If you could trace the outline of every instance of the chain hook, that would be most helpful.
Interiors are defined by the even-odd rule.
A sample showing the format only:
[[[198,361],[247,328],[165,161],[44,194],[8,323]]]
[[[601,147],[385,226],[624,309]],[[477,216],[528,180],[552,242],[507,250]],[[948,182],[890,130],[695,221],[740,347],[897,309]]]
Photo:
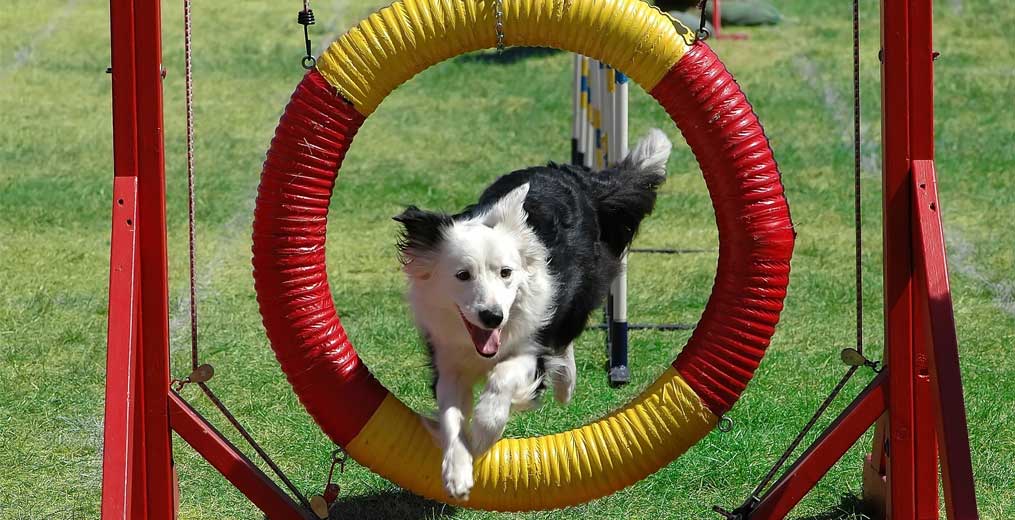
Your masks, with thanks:
[[[338,447],[331,452],[331,464],[329,469],[327,481],[322,494],[311,496],[310,503],[312,511],[321,519],[325,519],[329,517],[331,508],[339,496],[341,488],[338,484],[334,482],[334,473],[337,465],[339,468],[339,474],[344,473],[346,461],[349,457],[341,447]]]
[[[178,392],[182,390],[185,385],[192,383],[204,383],[210,380],[214,375],[214,369],[212,365],[206,363],[198,366],[187,376],[182,379],[178,378],[171,380],[171,386]]]
[[[504,32],[504,23],[503,0],[494,0],[495,27],[496,33],[496,47],[498,52],[503,52],[505,45],[504,41],[505,37]]]
[[[313,10],[309,7],[309,0],[304,0],[304,9],[298,13],[297,22],[303,26],[304,34],[306,55],[302,58],[301,63],[304,69],[308,70],[312,68],[316,65],[316,60],[313,56],[312,51],[312,43],[309,34],[309,26],[315,24],[315,19]]]
[[[700,22],[698,30],[695,33],[695,43],[707,40],[711,35],[706,26],[706,12],[708,0],[701,0],[698,6],[700,10]]]

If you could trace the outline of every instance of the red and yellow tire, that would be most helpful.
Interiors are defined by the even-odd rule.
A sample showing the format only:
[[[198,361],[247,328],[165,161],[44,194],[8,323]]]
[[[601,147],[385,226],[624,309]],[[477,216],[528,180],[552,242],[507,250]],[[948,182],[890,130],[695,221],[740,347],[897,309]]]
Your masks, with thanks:
[[[702,438],[739,397],[767,349],[786,296],[794,234],[777,166],[762,128],[739,86],[707,45],[693,42],[693,32],[640,0],[504,0],[505,43],[510,46],[548,46],[588,55],[622,70],[660,102],[684,135],[701,168],[715,208],[720,245],[714,290],[687,346],[660,378],[631,403],[600,420],[571,431],[539,437],[502,440],[475,463],[475,486],[466,507],[500,510],[550,509],[576,504],[615,492],[660,469]],[[279,123],[265,161],[255,209],[253,255],[255,285],[263,321],[276,356],[300,400],[325,433],[357,461],[400,486],[427,497],[448,502],[440,478],[441,454],[416,414],[380,385],[356,354],[335,312],[326,272],[325,247],[328,206],[339,167],[359,127],[390,91],[430,65],[466,52],[495,46],[494,0],[407,0],[379,10],[333,43],[297,87]]]

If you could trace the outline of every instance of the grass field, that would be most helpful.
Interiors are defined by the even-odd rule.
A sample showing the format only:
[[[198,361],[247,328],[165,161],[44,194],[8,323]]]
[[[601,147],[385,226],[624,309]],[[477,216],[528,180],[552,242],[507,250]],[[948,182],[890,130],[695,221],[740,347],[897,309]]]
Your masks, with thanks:
[[[7,0],[0,23],[0,468],[0,519],[97,518],[99,504],[111,173],[108,4],[94,0]],[[850,26],[848,2],[777,1],[787,18],[779,29],[753,29],[750,41],[713,43],[752,100],[776,150],[799,235],[786,311],[766,361],[731,415],[737,423],[732,433],[713,433],[659,473],[613,496],[560,512],[503,516],[513,518],[712,519],[711,505],[735,506],[742,500],[843,372],[837,351],[853,342]],[[380,380],[417,411],[432,408],[424,350],[410,325],[393,247],[397,227],[390,219],[406,203],[454,211],[471,201],[486,182],[510,169],[568,157],[570,57],[564,53],[536,52],[515,60],[470,54],[433,67],[396,91],[366,123],[346,161],[332,203],[328,258],[334,298],[354,343]],[[303,411],[274,361],[260,324],[250,274],[251,211],[261,162],[281,110],[300,76],[302,33],[293,21],[298,1],[195,5],[198,261],[203,360],[217,368],[211,385],[303,490],[316,493],[323,484],[331,445]],[[1015,274],[1015,10],[1002,0],[937,1],[937,138],[938,164],[979,501],[985,520],[1015,516]],[[658,375],[685,342],[687,334],[634,332],[631,349],[634,383],[616,391],[605,384],[601,333],[590,332],[579,342],[579,390],[571,407],[550,404],[511,421],[509,435],[548,433],[578,426],[624,403]],[[165,8],[166,124],[173,372],[182,377],[189,360],[186,302],[186,220],[181,15],[178,2],[166,2]],[[677,143],[657,212],[646,224],[638,245],[714,249],[717,238],[709,199],[689,151],[660,108],[636,87],[631,93],[632,138],[660,125]],[[881,342],[878,8],[874,0],[863,0],[864,190],[866,341],[877,358]],[[695,322],[710,291],[716,255],[709,253],[662,258],[636,257],[631,262],[631,316],[638,321]],[[451,508],[416,498],[352,463],[339,480],[344,490],[338,518],[501,518],[496,514]],[[181,484],[183,519],[262,518],[252,506],[181,442],[174,448]],[[795,519],[859,518],[860,462],[871,441],[869,433],[793,512]],[[329,40],[380,5],[379,0],[316,1],[315,43]],[[227,426],[194,388],[183,394],[225,431]],[[831,412],[838,411],[871,375],[860,373]]]

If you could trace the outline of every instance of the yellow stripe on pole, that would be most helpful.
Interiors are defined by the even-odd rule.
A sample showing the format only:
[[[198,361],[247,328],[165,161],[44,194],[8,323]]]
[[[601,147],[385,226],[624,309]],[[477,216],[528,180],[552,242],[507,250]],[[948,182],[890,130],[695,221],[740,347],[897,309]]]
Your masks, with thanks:
[[[392,90],[427,67],[465,52],[494,47],[496,43],[494,0],[403,0],[375,12],[332,44],[318,59],[317,68],[328,81],[364,115],[369,115]],[[693,40],[693,32],[660,11],[639,0],[504,0],[504,32],[506,45],[554,47],[594,57],[622,70],[646,90],[651,90],[685,52]]]

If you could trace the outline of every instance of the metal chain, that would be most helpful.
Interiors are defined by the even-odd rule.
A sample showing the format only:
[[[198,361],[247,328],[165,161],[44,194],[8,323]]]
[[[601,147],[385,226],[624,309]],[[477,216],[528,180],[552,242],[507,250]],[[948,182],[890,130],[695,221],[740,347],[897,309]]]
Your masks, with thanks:
[[[205,383],[198,383],[198,385],[209,399],[222,414],[226,419],[273,472],[280,479],[293,495],[297,497],[301,504],[308,509],[311,507],[310,502],[288,478],[277,464],[271,459],[263,448],[256,442],[252,436],[232,414],[224,404],[212,391]]]
[[[499,53],[505,49],[504,36],[504,25],[503,0],[495,0],[494,3],[495,25],[496,35],[496,47]]]

